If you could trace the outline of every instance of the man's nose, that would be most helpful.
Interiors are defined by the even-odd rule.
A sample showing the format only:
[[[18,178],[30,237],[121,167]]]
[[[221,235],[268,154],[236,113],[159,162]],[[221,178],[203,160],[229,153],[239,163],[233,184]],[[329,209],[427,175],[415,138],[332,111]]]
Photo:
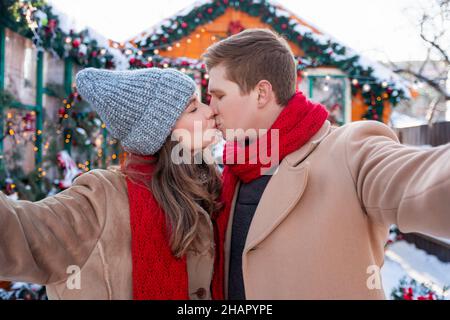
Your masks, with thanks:
[[[216,114],[213,108],[209,107],[210,106],[205,106],[205,111],[206,117],[208,120],[213,118],[217,115]]]
[[[214,104],[210,104],[209,106],[212,111],[214,114],[214,116],[218,115],[218,109],[216,105]]]

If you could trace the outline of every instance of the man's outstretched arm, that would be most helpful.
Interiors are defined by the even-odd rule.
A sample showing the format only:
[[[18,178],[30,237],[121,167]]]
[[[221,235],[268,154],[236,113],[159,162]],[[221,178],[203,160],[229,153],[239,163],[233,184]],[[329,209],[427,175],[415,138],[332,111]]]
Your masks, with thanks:
[[[400,144],[394,132],[383,124],[372,121],[354,123],[348,131],[346,138],[346,156],[347,164],[353,179],[357,193],[363,207],[372,220],[388,225],[396,224],[402,232],[418,232],[440,237],[450,238],[450,144],[424,150],[416,147],[411,147]]]

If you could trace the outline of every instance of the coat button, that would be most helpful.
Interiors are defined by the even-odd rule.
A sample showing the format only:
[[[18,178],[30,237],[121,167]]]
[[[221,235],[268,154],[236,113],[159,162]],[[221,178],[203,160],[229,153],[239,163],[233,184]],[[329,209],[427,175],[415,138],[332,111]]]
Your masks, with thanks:
[[[199,288],[195,293],[199,299],[204,299],[206,296],[206,289],[204,288]]]

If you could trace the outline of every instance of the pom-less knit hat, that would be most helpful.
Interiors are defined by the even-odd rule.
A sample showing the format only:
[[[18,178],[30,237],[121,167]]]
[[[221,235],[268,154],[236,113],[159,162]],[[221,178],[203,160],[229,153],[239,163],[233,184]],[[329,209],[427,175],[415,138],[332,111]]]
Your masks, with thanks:
[[[129,152],[141,155],[151,155],[156,153],[163,145],[173,128],[177,120],[185,109],[190,99],[195,92],[195,82],[187,75],[174,69],[165,69],[153,68],[124,71],[113,71],[88,68],[79,72],[76,77],[76,82],[78,91],[84,99],[90,103],[103,121],[113,137],[119,139],[125,150]]]

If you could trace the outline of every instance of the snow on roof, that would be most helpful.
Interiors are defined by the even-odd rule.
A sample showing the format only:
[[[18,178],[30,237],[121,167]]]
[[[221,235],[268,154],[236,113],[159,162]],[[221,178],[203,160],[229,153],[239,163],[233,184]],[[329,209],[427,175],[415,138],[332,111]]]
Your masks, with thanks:
[[[285,9],[278,1],[270,0],[265,1],[273,6],[274,14],[280,17],[288,18],[290,27],[295,31],[302,35],[307,34],[320,44],[325,45],[331,42],[338,44],[346,49],[344,54],[338,54],[334,52],[332,56],[336,61],[347,59],[358,55],[357,63],[365,69],[371,68],[373,71],[372,76],[381,82],[385,81],[393,84],[394,89],[403,91],[405,97],[410,99],[410,90],[411,84],[407,81],[382,64],[371,60],[357,52],[333,37],[322,32],[312,24],[304,20],[294,13]],[[131,47],[130,42],[137,44],[153,36],[152,40],[156,40],[158,36],[164,33],[162,27],[168,27],[172,26],[177,27],[176,17],[185,16],[197,7],[214,2],[211,0],[199,0],[179,11],[172,16],[165,19],[136,36],[127,41],[128,47]],[[258,0],[253,0],[254,3],[262,3]]]
[[[107,48],[109,54],[113,55],[113,62],[118,70],[123,70],[128,69],[129,65],[128,60],[123,54],[120,49],[117,49],[110,46],[109,40],[87,25],[83,25],[78,22],[72,17],[68,15],[61,10],[50,1],[49,3],[52,7],[52,12],[58,16],[59,22],[58,26],[64,33],[68,34],[72,31],[76,32],[80,32],[86,29],[90,39],[96,40],[99,47]]]
[[[166,18],[140,33],[140,34],[133,37],[127,40],[126,42],[132,41],[136,43],[140,42],[144,40],[148,37],[153,34],[158,34],[162,33],[162,26],[169,27],[173,24],[172,19],[178,16],[184,16],[191,12],[194,8],[204,5],[213,3],[213,0],[198,0],[180,10],[170,17]]]

